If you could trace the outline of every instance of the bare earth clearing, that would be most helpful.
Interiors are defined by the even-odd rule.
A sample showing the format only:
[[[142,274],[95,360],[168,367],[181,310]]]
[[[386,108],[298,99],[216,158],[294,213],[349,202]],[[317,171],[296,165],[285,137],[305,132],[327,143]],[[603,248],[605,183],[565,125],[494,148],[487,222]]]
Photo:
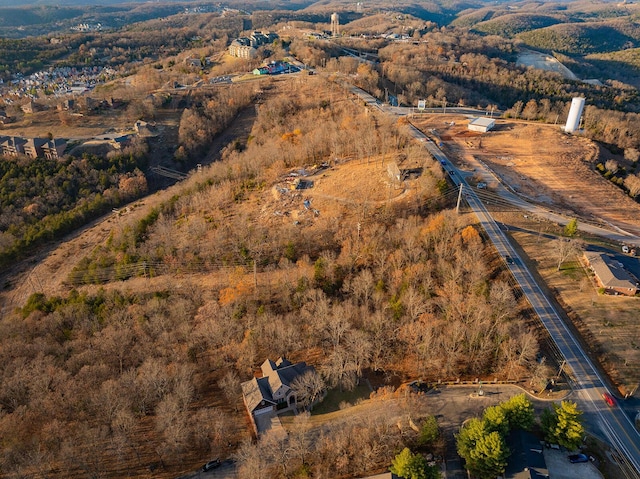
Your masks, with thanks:
[[[567,79],[576,80],[578,79],[576,75],[555,58],[552,56],[544,53],[531,50],[523,50],[518,56],[517,62],[525,66],[555,72],[560,74]]]
[[[460,116],[444,117],[440,115],[413,122],[425,131],[435,128],[444,141],[444,151],[471,171],[475,160],[480,160],[489,166],[505,183],[522,196],[544,205],[550,209],[571,216],[578,216],[597,223],[612,223],[640,235],[640,204],[634,201],[594,170],[601,153],[597,145],[585,138],[563,134],[559,126],[502,120],[498,120],[495,131],[483,135],[467,130],[467,121]],[[446,121],[455,122],[455,126],[445,126]]]

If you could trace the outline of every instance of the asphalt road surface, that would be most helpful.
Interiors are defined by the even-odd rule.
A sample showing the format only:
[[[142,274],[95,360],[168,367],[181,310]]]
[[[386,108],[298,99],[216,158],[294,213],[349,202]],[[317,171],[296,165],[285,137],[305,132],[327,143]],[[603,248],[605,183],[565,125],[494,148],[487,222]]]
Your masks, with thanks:
[[[576,398],[588,424],[596,424],[607,441],[619,454],[626,479],[640,479],[640,435],[633,422],[633,414],[628,414],[620,407],[618,402],[612,407],[608,406],[601,396],[605,393],[610,393],[603,378],[563,320],[553,304],[549,301],[520,257],[473,189],[469,187],[461,173],[449,160],[438,147],[416,128],[412,126],[411,130],[414,137],[421,141],[434,158],[441,163],[449,175],[453,184],[466,190],[465,199],[473,210],[499,254],[504,258],[507,266],[534,310],[549,333],[559,353],[564,359],[573,379],[573,388],[576,393]],[[378,101],[366,92],[356,87],[344,85],[358,96],[369,106],[388,113]],[[528,211],[532,206],[517,196],[508,192],[505,196]],[[596,227],[597,234],[609,237],[620,234]],[[625,240],[629,243],[629,238],[625,234]]]
[[[577,401],[591,424],[597,424],[602,434],[607,440],[623,457],[627,479],[640,478],[640,436],[633,423],[633,419],[617,404],[610,408],[602,398],[603,393],[609,392],[603,378],[563,320],[554,306],[545,295],[504,233],[493,219],[483,203],[465,181],[461,174],[436,145],[415,128],[414,135],[421,140],[428,150],[445,168],[454,184],[466,190],[466,200],[477,216],[487,234],[502,258],[511,258],[507,264],[513,276],[550,335],[570,370]]]

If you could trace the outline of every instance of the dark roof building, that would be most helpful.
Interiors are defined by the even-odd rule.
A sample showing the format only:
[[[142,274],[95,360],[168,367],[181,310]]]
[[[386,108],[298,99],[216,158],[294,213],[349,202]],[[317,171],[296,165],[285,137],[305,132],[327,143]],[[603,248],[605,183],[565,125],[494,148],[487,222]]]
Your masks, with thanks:
[[[279,358],[275,363],[268,358],[261,366],[262,377],[252,379],[241,384],[244,402],[247,409],[255,426],[255,417],[267,413],[275,414],[276,410],[287,410],[297,406],[296,396],[291,386],[295,379],[313,368],[309,366],[304,362],[293,364],[285,358]]]
[[[537,438],[532,434],[526,431],[520,429],[511,432],[507,440],[512,452],[504,475],[504,479],[538,479],[549,478],[549,473],[546,464],[543,452],[543,446]]]
[[[42,146],[42,150],[45,158],[50,159],[58,159],[62,157],[67,145],[65,140],[58,138],[46,141]]]
[[[0,145],[1,150],[3,155],[11,156],[15,156],[20,155],[25,153],[24,144],[25,146],[26,140],[19,137],[7,137]]]
[[[47,141],[46,139],[38,138],[31,138],[27,139],[23,147],[24,149],[24,154],[29,157],[33,159],[43,156],[43,151],[42,147]]]

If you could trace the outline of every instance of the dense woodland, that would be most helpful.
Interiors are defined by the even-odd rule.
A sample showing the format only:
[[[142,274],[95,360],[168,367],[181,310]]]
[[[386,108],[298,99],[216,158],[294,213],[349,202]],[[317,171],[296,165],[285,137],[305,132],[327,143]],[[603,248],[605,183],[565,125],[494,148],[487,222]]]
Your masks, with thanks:
[[[405,205],[367,209],[346,204],[340,218],[321,218],[304,227],[286,223],[261,227],[250,204],[268,192],[273,176],[321,155],[326,144],[344,145],[338,154],[357,162],[386,151],[410,155],[412,146],[401,129],[365,114],[361,106],[339,97],[325,102],[335,87],[308,76],[309,83],[295,95],[273,91],[261,106],[246,150],[230,150],[224,160],[206,171],[207,181],[194,183],[155,216],[145,218],[141,235],[131,238],[141,224],[126,226],[108,242],[110,250],[98,249],[92,256],[100,267],[106,254],[122,262],[125,257],[150,255],[178,266],[200,257],[220,272],[218,286],[205,288],[187,280],[179,290],[155,281],[143,292],[128,292],[126,286],[51,298],[34,295],[19,313],[0,322],[3,341],[1,349],[0,426],[3,431],[2,471],[19,475],[37,470],[46,477],[141,475],[151,463],[163,464],[168,472],[192,466],[220,448],[226,431],[246,428],[241,414],[232,407],[240,401],[237,387],[265,357],[311,358],[330,386],[352,388],[367,368],[394,374],[439,378],[489,374],[512,379],[534,366],[539,342],[526,328],[511,287],[491,263],[492,256],[475,227],[466,219],[438,206],[437,169],[427,160],[424,171],[433,186],[409,217]],[[369,448],[380,463],[390,463],[396,442],[384,440],[390,425],[381,417],[357,432],[361,442],[352,442],[354,432],[325,430],[326,440],[302,442],[306,448],[290,468],[307,467],[320,478],[362,472],[362,448]],[[238,455],[244,478],[263,477],[250,472],[254,460],[273,477],[286,477],[281,464],[246,443]],[[359,152],[351,137],[373,141],[373,153]],[[252,261],[260,262],[260,288],[255,290],[251,279]],[[291,142],[285,133],[296,131],[309,142]],[[358,237],[352,223],[362,222]]]
[[[142,144],[128,155],[120,155],[107,159],[89,155],[80,159],[70,157],[64,161],[52,160],[40,158],[35,160],[24,158],[4,160],[0,162],[0,266],[6,266],[33,247],[71,232],[96,217],[115,207],[139,197],[147,192],[147,181],[140,168],[144,168],[146,145]]]

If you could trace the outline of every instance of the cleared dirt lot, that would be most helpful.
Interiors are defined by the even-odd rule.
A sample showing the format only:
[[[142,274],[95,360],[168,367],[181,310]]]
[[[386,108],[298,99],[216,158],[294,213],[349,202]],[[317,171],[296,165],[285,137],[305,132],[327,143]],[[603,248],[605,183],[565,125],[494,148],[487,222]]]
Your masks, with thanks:
[[[594,170],[595,164],[606,156],[595,143],[583,137],[564,134],[557,125],[547,125],[507,120],[497,120],[495,130],[485,134],[467,131],[468,118],[461,116],[450,116],[434,115],[419,119],[414,122],[423,131],[436,130],[443,142],[443,150],[465,168],[472,169],[473,159],[480,160],[489,166],[503,181],[524,197],[570,216],[575,215],[600,224],[612,223],[636,234],[640,234],[640,204],[634,201]]]

